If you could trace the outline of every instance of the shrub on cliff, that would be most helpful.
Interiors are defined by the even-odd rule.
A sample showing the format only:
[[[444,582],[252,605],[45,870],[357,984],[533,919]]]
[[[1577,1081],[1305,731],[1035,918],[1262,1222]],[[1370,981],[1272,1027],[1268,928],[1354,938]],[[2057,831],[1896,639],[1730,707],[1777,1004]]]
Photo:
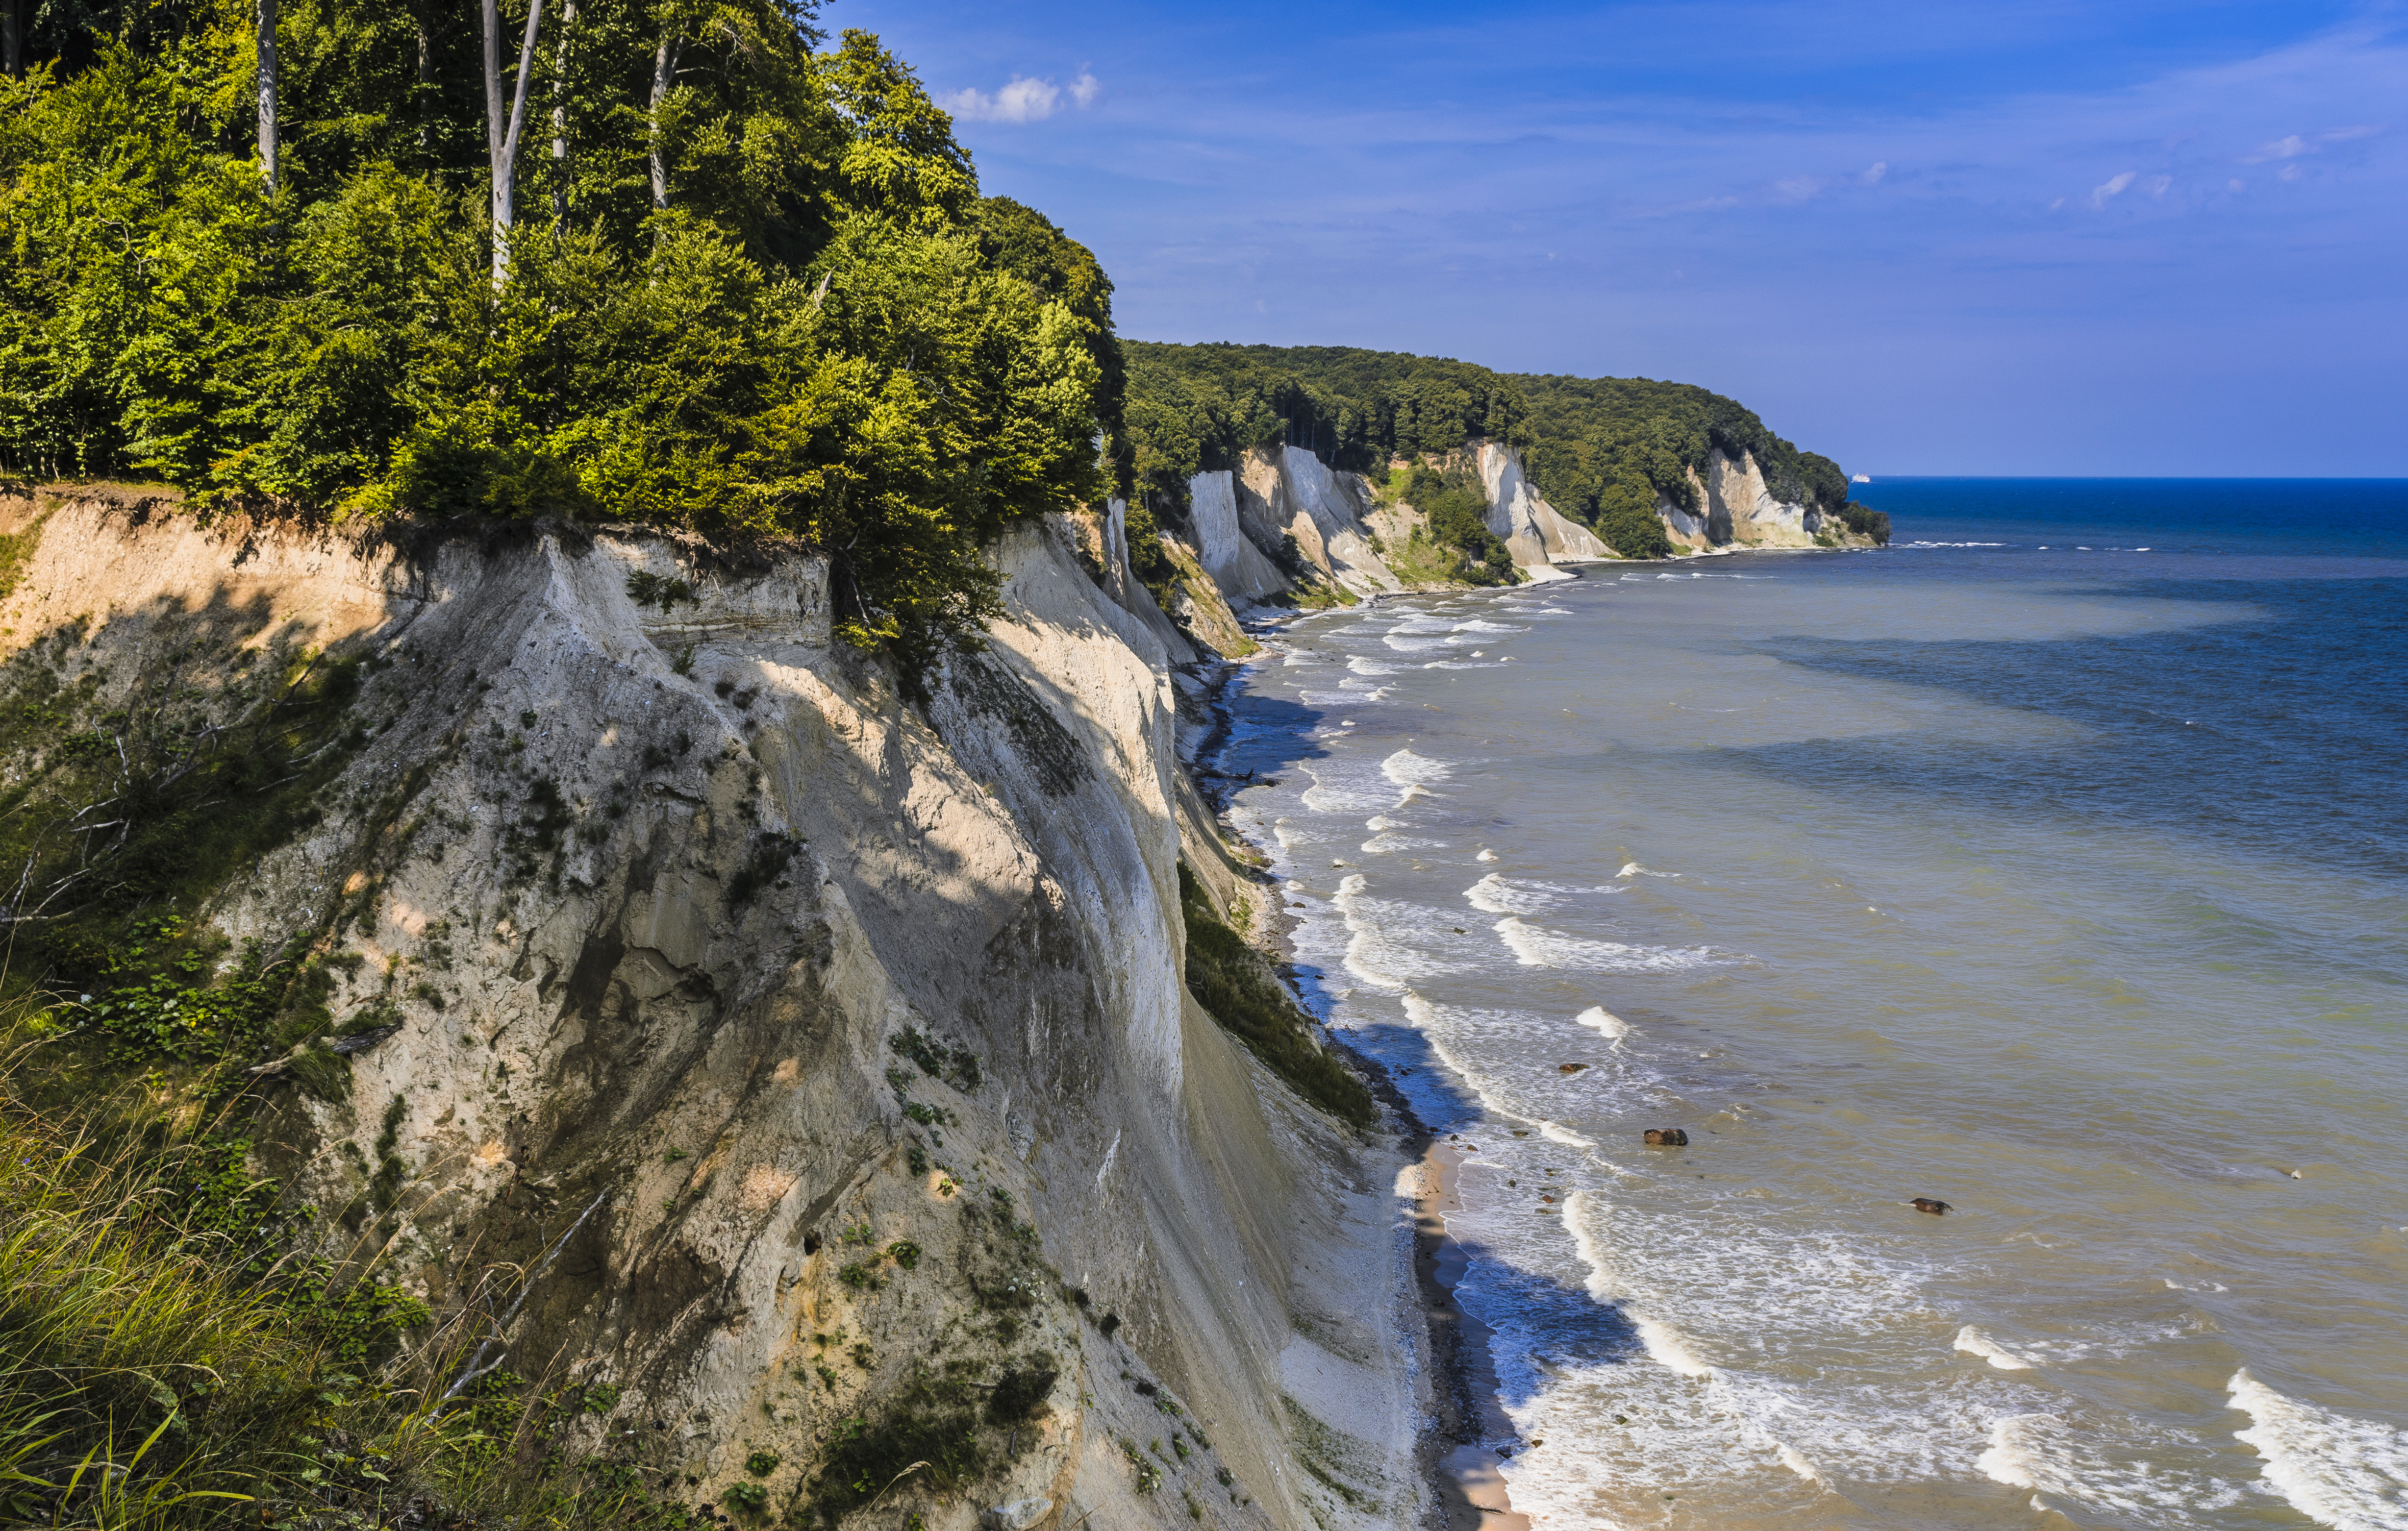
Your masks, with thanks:
[[[1309,1021],[1270,970],[1268,960],[1216,917],[1190,869],[1181,863],[1182,909],[1187,933],[1187,987],[1206,1011],[1303,1098],[1344,1122],[1361,1129],[1376,1119],[1376,1107],[1361,1081],[1312,1038]]]

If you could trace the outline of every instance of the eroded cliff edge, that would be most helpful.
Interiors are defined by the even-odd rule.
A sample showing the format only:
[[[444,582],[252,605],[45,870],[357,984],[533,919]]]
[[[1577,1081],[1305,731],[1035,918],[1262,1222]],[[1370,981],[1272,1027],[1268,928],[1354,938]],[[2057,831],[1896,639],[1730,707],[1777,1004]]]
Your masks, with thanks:
[[[805,556],[737,557],[652,532],[527,523],[358,537],[192,517],[135,496],[7,500],[9,533],[34,532],[5,614],[9,665],[53,677],[100,718],[170,664],[314,653],[366,657],[339,757],[302,833],[262,857],[195,912],[231,943],[300,944],[323,979],[327,1031],[258,1064],[267,1099],[257,1163],[322,1212],[325,1253],[385,1270],[487,1347],[466,1360],[595,1401],[557,1444],[620,1454],[680,1498],[759,1483],[769,1513],[922,1515],[926,1525],[1409,1525],[1426,1508],[1412,1456],[1428,1394],[1392,1140],[1352,1133],[1305,1105],[1200,1011],[1182,982],[1182,854],[1220,904],[1250,897],[1180,771],[1167,634],[1100,590],[1058,518],[1010,533],[995,550],[1007,606],[984,654],[953,659],[919,697],[829,637],[824,566]]]

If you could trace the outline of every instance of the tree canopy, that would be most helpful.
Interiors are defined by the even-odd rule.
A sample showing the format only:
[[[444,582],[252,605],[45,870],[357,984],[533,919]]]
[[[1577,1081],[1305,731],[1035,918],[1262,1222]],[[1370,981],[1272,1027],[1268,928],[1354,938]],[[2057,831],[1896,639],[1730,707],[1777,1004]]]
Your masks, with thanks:
[[[846,636],[917,659],[974,636],[995,596],[979,547],[1011,520],[1098,498],[1109,484],[1095,441],[1120,441],[1121,367],[1106,278],[1091,254],[1030,209],[982,196],[969,157],[911,70],[864,32],[828,39],[796,0],[549,0],[530,29],[526,0],[481,13],[478,1],[167,0],[129,24],[87,0],[50,0],[33,10],[21,71],[0,92],[0,466],[25,477],[145,475],[177,484],[203,505],[279,505],[339,516],[556,513],[797,541],[831,553]],[[526,61],[520,152],[505,166],[491,102],[509,114]],[[273,25],[273,69],[259,46],[260,16]],[[259,120],[273,85],[275,143]]]

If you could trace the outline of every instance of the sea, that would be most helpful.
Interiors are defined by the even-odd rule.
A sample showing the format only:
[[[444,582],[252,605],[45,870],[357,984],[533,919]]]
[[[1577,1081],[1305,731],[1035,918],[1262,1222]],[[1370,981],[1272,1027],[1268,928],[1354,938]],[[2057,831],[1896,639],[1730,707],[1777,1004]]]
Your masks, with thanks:
[[[1923,479],[1858,485],[1895,526],[1889,547],[1585,567],[1558,584],[1382,600],[1279,623],[1231,694],[1222,770],[1256,774],[1231,811],[1271,859],[1300,981],[1335,1036],[1387,1069],[1429,1129],[1466,1157],[1452,1233],[1472,1257],[1457,1298],[1486,1325],[1502,1413],[1493,1450],[1516,1509],[1547,1528],[2408,1527],[2408,482]],[[1684,1130],[1687,1147],[1646,1147],[1647,1128]]]

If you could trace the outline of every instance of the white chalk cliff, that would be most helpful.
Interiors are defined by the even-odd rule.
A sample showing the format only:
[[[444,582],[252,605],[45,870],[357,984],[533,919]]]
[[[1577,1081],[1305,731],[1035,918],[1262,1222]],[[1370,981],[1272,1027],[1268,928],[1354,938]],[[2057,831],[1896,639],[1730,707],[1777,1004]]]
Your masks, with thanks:
[[[1029,1424],[984,1447],[1000,1466],[958,1494],[902,1480],[859,1525],[1185,1528],[1197,1504],[1225,1527],[1417,1527],[1430,1502],[1413,1456],[1430,1393],[1391,1140],[1357,1137],[1305,1105],[1200,1010],[1182,982],[1182,857],[1220,902],[1268,896],[1234,872],[1175,755],[1171,654],[1125,567],[1090,576],[1064,517],[1011,530],[994,551],[1006,605],[985,653],[955,658],[915,704],[882,666],[830,639],[826,567],[817,558],[725,559],[690,541],[638,530],[517,523],[375,539],[221,519],[92,492],[46,503],[0,496],[0,532],[38,531],[7,610],[0,657],[92,678],[93,707],[110,706],[149,655],[286,648],[374,657],[356,703],[358,740],[317,821],[198,912],[232,940],[320,935],[335,1018],[373,1007],[395,1026],[349,1060],[344,1099],[277,1084],[260,1164],[324,1206],[366,1208],[362,1229],[327,1228],[329,1252],[381,1249],[384,1273],[446,1311],[497,1261],[538,1276],[505,1340],[511,1367],[613,1388],[621,1405],[560,1427],[572,1454],[635,1423],[647,1464],[702,1500],[759,1481],[776,1510],[805,1506],[849,1419],[880,1420],[926,1365],[1058,1367]],[[907,1029],[981,1067],[928,1073],[895,1049]],[[1343,572],[1368,578],[1340,525],[1320,541]],[[1212,575],[1260,594],[1234,543]],[[1195,1455],[1148,1453],[1183,1427]],[[1322,524],[1292,490],[1294,524]]]
[[[1870,544],[1868,539],[1849,533],[1842,523],[1806,504],[1780,499],[1771,492],[1751,453],[1742,452],[1735,461],[1717,448],[1710,449],[1705,474],[1691,469],[1688,475],[1699,508],[1692,513],[1662,498],[1656,508],[1674,544],[1696,552],[1728,547],[1808,547]]]
[[[1506,542],[1517,566],[1537,568],[1612,557],[1612,552],[1590,529],[1561,515],[1540,495],[1525,475],[1518,450],[1491,441],[1483,441],[1479,451],[1479,469],[1486,492],[1488,527]]]

